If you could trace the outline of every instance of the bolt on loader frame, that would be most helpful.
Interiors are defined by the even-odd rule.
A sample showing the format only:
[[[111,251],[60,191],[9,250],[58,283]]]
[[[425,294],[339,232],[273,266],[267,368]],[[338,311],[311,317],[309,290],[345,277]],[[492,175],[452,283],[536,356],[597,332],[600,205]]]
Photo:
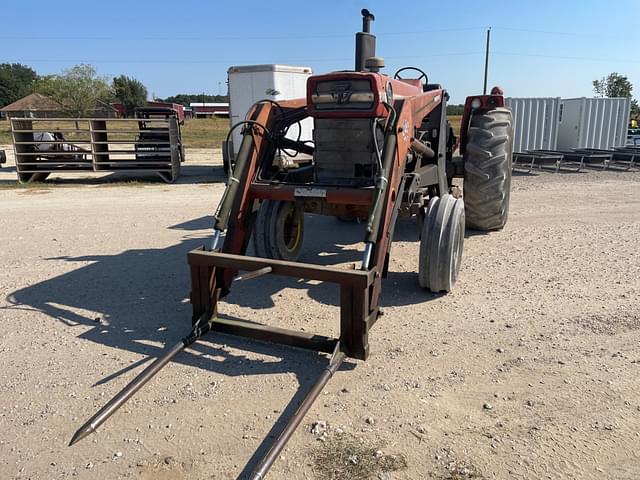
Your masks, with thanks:
[[[383,278],[387,272],[396,221],[399,216],[415,216],[422,227],[422,237],[430,235],[424,251],[438,260],[426,266],[425,275],[432,290],[449,290],[458,273],[464,233],[464,207],[461,199],[451,196],[453,177],[464,175],[463,163],[452,156],[458,145],[463,151],[472,114],[503,106],[502,96],[480,96],[467,99],[459,143],[455,138],[446,118],[447,93],[441,86],[428,84],[425,73],[415,68],[425,80],[413,79],[391,78],[378,72],[383,60],[375,57],[375,38],[370,32],[371,13],[363,9],[363,31],[356,36],[356,70],[313,76],[308,80],[306,99],[275,102],[267,100],[254,104],[241,124],[243,139],[225,191],[215,216],[213,245],[188,252],[192,284],[193,330],[188,336],[150,366],[76,433],[71,444],[92,432],[175,355],[210,330],[332,354],[330,361],[295,414],[254,470],[253,479],[263,478],[324,386],[346,358],[366,360],[369,355],[369,332],[381,315],[379,304]],[[335,338],[218,317],[218,303],[231,289],[234,282],[257,278],[265,275],[277,275],[338,284],[340,294],[340,335]],[[265,258],[246,255],[250,240],[260,228],[261,207],[290,204],[303,212],[366,219],[361,268],[348,269],[297,262],[275,255]],[[353,168],[354,177],[335,181],[335,169],[321,175],[319,149],[325,148],[318,133],[315,145],[286,138],[287,128],[310,116],[314,118],[316,129],[339,125],[338,130],[348,130],[350,125],[367,125],[367,156]],[[274,160],[277,149],[300,153],[309,159],[298,161],[294,168],[283,167]],[[339,132],[331,130],[327,135],[340,143]],[[288,227],[296,238],[296,225]],[[445,283],[432,281],[445,277]]]

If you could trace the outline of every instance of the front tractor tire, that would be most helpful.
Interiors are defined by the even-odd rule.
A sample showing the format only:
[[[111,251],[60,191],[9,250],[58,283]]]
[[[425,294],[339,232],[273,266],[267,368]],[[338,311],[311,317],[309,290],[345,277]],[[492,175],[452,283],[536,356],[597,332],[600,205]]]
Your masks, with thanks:
[[[488,231],[503,229],[507,221],[509,207],[512,165],[513,143],[512,115],[510,110],[505,108],[497,108],[490,111],[472,116],[468,134],[468,139],[464,156],[464,198],[467,227],[475,230]]]
[[[453,287],[458,277],[462,260],[465,226],[465,210],[463,200],[446,193],[441,198],[435,197],[430,200],[422,227],[420,246],[418,274],[420,286],[434,292],[449,292]]]
[[[261,203],[256,219],[253,235],[254,248],[257,256],[264,258],[292,261],[297,261],[301,252],[304,236],[304,211],[300,206],[292,202],[266,200]]]

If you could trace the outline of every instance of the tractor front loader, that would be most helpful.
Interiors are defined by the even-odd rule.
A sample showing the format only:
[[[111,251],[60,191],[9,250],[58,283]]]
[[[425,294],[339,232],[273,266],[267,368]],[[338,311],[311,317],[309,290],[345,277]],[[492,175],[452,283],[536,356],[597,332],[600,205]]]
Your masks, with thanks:
[[[146,370],[78,431],[72,443],[91,433],[177,353],[210,330],[329,353],[332,358],[306,398],[255,470],[252,479],[262,479],[328,380],[346,357],[365,361],[369,355],[369,333],[380,316],[379,299],[390,256],[395,224],[399,217],[415,217],[420,233],[420,253],[416,263],[419,285],[433,292],[449,292],[459,276],[466,225],[486,230],[503,228],[507,218],[511,169],[511,116],[501,95],[474,96],[467,99],[459,138],[455,137],[446,117],[447,92],[441,85],[429,83],[426,72],[413,67],[402,68],[392,78],[379,72],[385,62],[375,55],[375,36],[369,32],[373,15],[363,9],[363,31],[356,34],[356,70],[313,76],[308,79],[306,98],[279,102],[264,100],[252,106],[245,120],[232,128],[243,128],[243,139],[223,197],[216,213],[212,245],[188,253],[192,284],[193,332]],[[277,275],[338,284],[340,295],[340,336],[335,338],[218,317],[218,301],[231,291],[234,281],[255,279],[267,275]],[[297,262],[303,243],[305,214],[316,214],[361,221],[364,244],[359,268],[349,269]],[[288,128],[309,116],[314,120],[314,142],[295,141],[285,137]],[[299,153],[303,159],[285,164],[276,160],[278,151]],[[455,178],[464,178],[464,199],[454,184]],[[251,242],[257,256],[246,255]],[[403,78],[409,72],[416,73],[417,78]]]

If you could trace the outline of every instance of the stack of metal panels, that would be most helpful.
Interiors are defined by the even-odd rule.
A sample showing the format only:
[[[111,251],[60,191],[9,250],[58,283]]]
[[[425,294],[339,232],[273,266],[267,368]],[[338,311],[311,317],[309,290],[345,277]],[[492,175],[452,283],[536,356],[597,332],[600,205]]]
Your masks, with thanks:
[[[636,158],[633,152],[614,152],[614,149],[625,145],[630,112],[630,98],[574,98],[570,99],[550,98],[505,98],[505,105],[512,110],[514,130],[514,165],[530,169],[534,166],[553,166],[557,172],[563,165],[576,165],[578,171],[584,166],[602,168],[613,166],[632,168],[636,163]]]
[[[559,126],[557,148],[562,149],[588,148],[595,149],[608,149],[625,145],[630,116],[631,98],[571,98],[573,99],[562,99],[560,115],[558,120]]]
[[[561,150],[583,148],[608,149],[625,145],[630,113],[631,98],[578,98],[564,99],[556,98],[505,98],[505,105],[512,110],[514,125],[514,152],[525,152],[533,150]]]
[[[553,98],[505,98],[505,105],[512,110],[514,130],[514,152],[525,152],[533,150],[553,150],[557,149],[558,133],[558,119],[561,99],[557,97]]]

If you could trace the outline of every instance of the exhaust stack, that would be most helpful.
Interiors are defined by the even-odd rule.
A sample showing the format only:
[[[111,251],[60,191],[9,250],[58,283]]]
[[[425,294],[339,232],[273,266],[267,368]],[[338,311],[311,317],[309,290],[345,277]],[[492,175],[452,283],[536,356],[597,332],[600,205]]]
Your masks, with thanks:
[[[375,57],[376,43],[376,36],[370,33],[371,29],[371,22],[375,20],[375,16],[366,9],[362,9],[361,13],[363,17],[362,20],[362,32],[357,32],[356,35],[355,60],[355,71],[367,71],[365,63],[368,58]]]

